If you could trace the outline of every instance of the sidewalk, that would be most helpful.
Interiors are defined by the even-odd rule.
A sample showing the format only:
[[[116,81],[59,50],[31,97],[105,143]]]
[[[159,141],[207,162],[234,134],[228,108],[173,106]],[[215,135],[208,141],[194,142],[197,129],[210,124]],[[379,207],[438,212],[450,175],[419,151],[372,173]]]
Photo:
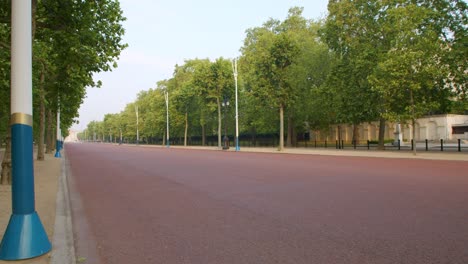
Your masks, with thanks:
[[[375,150],[358,150],[350,149],[338,150],[334,148],[324,149],[326,148],[286,148],[282,151],[278,151],[277,148],[269,147],[240,147],[240,152],[250,152],[265,153],[286,154],[315,155],[343,156],[358,157],[367,157],[390,158],[420,159],[441,160],[468,161],[468,152],[434,152],[418,151],[416,155],[409,151],[401,151],[387,150],[383,151]],[[181,149],[215,150],[221,150],[217,147],[209,146],[210,147],[194,146],[170,146],[170,148]],[[147,147],[166,148],[166,146],[156,145],[143,145],[137,145],[140,147]],[[223,150],[230,152],[235,152],[235,147],[230,147],[229,150]],[[122,144],[126,146],[137,146],[133,144]]]
[[[45,154],[45,161],[38,161],[34,160],[34,172],[35,186],[36,210],[40,218],[51,243],[52,243],[56,212],[56,199],[58,187],[58,180],[61,173],[61,159],[54,158],[54,154]],[[0,239],[2,238],[12,212],[11,209],[11,185],[0,185]],[[47,264],[50,262],[51,252],[39,257],[31,259],[19,261],[0,261],[0,263],[35,264]],[[3,149],[0,152],[0,158],[3,158]]]

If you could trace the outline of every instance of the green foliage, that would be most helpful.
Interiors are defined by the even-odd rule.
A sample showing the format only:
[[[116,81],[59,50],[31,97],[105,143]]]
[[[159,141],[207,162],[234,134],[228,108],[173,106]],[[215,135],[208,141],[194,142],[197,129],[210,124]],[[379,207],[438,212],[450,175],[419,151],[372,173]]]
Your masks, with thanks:
[[[35,128],[41,121],[39,111],[41,105],[53,109],[56,113],[60,100],[61,110],[61,127],[65,136],[68,130],[78,116],[78,110],[86,94],[86,87],[99,86],[100,82],[94,82],[93,74],[102,71],[108,71],[115,67],[115,61],[126,46],[122,41],[124,30],[121,24],[124,19],[118,0],[92,1],[33,1],[32,19],[33,25],[33,107]],[[1,1],[0,8],[0,93],[2,100],[0,107],[0,138],[7,128],[7,120],[9,116],[9,72],[10,50],[9,35],[11,30],[10,19],[11,1]],[[34,129],[35,137],[39,136],[38,129]]]

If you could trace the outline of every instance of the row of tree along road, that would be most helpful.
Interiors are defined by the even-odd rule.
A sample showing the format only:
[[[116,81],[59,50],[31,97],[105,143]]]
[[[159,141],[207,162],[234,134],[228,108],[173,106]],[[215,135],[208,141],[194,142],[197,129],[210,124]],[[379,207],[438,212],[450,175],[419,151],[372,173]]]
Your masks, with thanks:
[[[468,110],[467,97],[467,5],[464,1],[445,0],[411,1],[407,0],[385,1],[329,1],[327,17],[321,20],[311,20],[302,16],[303,8],[295,7],[290,9],[285,21],[270,19],[261,26],[247,29],[239,60],[239,122],[241,135],[279,135],[277,143],[279,147],[296,145],[297,136],[312,130],[324,129],[331,124],[348,124],[355,125],[380,119],[379,148],[384,148],[385,121],[412,122],[423,115],[439,113],[464,113]],[[119,113],[105,115],[104,120],[91,122],[80,135],[80,139],[108,141],[121,137],[128,142],[137,142],[137,134],[141,141],[148,142],[159,138],[164,142],[167,125],[165,94],[169,94],[169,124],[172,138],[182,138],[185,145],[190,144],[192,138],[201,138],[201,145],[207,144],[207,137],[217,136],[220,148],[224,125],[232,140],[234,133],[234,79],[231,59],[219,58],[213,61],[206,59],[189,59],[182,65],[175,65],[173,78],[159,81],[155,88],[139,93],[136,101],[129,104]],[[136,118],[136,105],[139,113],[138,128]]]

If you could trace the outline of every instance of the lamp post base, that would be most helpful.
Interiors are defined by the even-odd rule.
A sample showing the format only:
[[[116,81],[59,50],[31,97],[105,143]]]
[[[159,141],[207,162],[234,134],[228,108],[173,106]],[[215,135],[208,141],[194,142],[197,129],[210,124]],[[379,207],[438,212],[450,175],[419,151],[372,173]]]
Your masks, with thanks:
[[[60,149],[61,151],[61,141],[57,140],[56,143],[56,152],[54,157],[57,158],[61,158]]]
[[[3,237],[3,239],[0,245],[0,260],[15,260],[28,259],[40,256],[49,252],[52,246],[49,240],[39,217],[37,213],[36,212],[29,214],[22,214],[18,215],[12,214],[7,228]]]

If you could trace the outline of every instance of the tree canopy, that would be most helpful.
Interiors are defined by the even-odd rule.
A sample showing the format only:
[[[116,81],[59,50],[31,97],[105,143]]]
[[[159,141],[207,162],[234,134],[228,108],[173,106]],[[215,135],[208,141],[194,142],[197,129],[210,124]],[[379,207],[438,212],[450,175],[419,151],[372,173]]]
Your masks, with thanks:
[[[88,1],[80,1],[32,0],[33,76],[34,124],[39,125],[42,129],[34,129],[34,139],[44,139],[45,113],[49,111],[56,113],[60,104],[62,132],[66,133],[73,123],[77,122],[78,110],[86,95],[86,87],[100,87],[101,83],[93,79],[93,75],[102,71],[109,71],[118,66],[116,62],[121,52],[126,46],[122,41],[124,30],[121,23],[125,20],[118,0]],[[0,69],[0,93],[2,100],[0,107],[0,137],[8,130],[9,108],[9,76],[11,15],[11,0],[0,3]],[[49,120],[48,126],[56,125]]]

